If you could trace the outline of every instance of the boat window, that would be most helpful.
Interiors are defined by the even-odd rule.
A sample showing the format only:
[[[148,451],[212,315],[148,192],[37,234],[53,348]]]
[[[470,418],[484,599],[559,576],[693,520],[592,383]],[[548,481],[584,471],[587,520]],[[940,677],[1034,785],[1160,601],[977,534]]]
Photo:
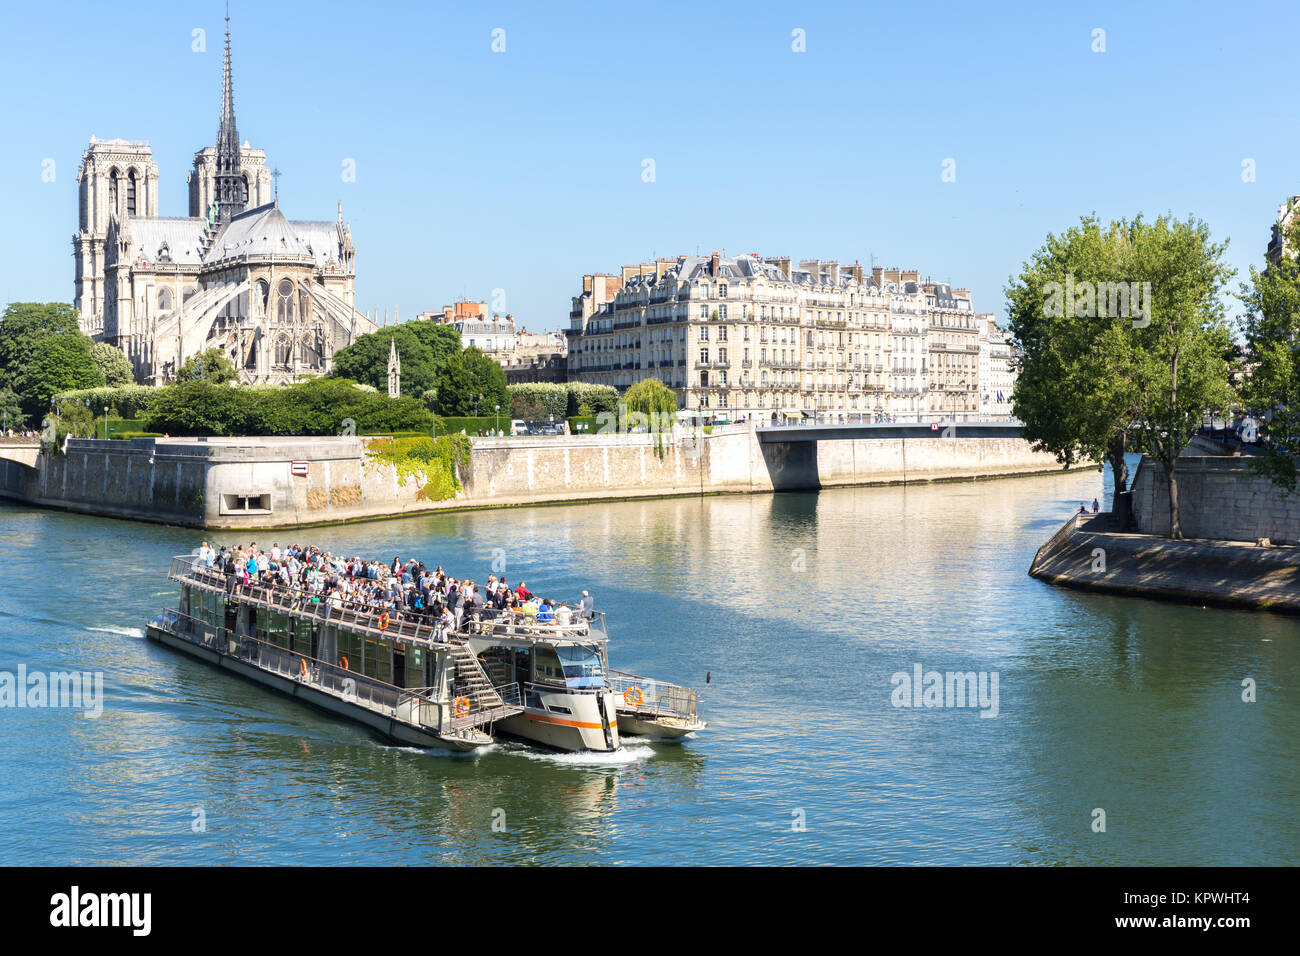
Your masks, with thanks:
[[[604,685],[604,676],[599,647],[594,645],[571,645],[557,647],[555,650],[561,663],[566,684],[571,687],[600,687]]]
[[[362,668],[362,643],[360,637],[354,632],[340,629],[337,633],[338,664],[343,667],[343,662],[346,658],[348,669],[359,672]]]
[[[379,680],[385,683],[392,683],[391,644],[384,640],[367,636],[365,642],[364,672],[368,676]]]
[[[565,678],[563,668],[554,648],[545,646],[536,646],[534,650],[534,680],[558,683],[563,683]]]

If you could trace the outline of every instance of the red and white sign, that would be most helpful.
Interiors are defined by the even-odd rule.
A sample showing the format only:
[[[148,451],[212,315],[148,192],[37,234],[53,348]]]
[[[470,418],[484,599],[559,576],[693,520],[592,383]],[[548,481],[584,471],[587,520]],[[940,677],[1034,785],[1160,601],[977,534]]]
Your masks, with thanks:
[[[291,475],[305,477],[309,475],[309,462],[303,461],[295,461],[291,463]]]
[[[933,431],[939,430],[939,422],[932,422],[929,428]]]

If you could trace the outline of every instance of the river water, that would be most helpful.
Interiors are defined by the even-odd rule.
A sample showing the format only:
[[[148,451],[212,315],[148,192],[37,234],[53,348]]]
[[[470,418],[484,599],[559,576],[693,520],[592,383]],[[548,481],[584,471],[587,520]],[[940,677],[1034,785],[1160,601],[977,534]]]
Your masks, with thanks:
[[[388,746],[362,730],[143,639],[144,622],[176,596],[165,576],[169,557],[198,546],[201,532],[0,505],[0,671],[103,671],[105,703],[98,719],[64,709],[0,708],[0,864],[491,864],[546,863],[1300,864],[1296,727],[1300,726],[1300,622],[1282,617],[1058,590],[1026,576],[1033,553],[1080,503],[1104,492],[1096,471],[986,482],[467,512],[296,532],[297,540],[372,557],[414,556],[483,581],[495,559],[539,593],[575,600],[585,586],[610,620],[612,666],[700,688],[708,730],[679,744],[630,743],[617,755],[554,754],[509,742],[466,756]],[[998,680],[995,718],[974,707],[900,707],[893,676],[920,666],[923,672],[973,671]],[[258,544],[288,543],[285,533],[257,533]],[[1244,679],[1255,681],[1257,701],[1242,701]]]

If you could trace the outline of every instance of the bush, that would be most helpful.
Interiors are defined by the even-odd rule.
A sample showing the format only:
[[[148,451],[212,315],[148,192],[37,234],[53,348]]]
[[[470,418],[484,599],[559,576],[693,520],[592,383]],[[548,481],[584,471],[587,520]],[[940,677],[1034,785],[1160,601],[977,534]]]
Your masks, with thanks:
[[[396,399],[359,389],[346,379],[317,378],[285,386],[238,387],[201,381],[182,382],[163,387],[143,420],[150,431],[192,435],[339,435],[351,430],[356,434],[389,434],[402,431],[431,434],[435,418],[419,400],[407,397]]]
[[[64,402],[73,402],[84,405],[86,399],[90,399],[90,409],[97,415],[101,415],[105,405],[109,408],[110,417],[133,418],[140,418],[161,391],[158,387],[129,384],[118,386],[92,388],[61,392],[55,395],[53,400],[60,408]]]

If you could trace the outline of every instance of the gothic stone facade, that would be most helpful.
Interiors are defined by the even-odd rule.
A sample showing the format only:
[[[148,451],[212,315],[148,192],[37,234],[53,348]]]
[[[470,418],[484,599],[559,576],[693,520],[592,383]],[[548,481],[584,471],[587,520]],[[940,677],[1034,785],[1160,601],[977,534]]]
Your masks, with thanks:
[[[264,152],[239,141],[235,123],[227,27],[221,118],[217,145],[197,151],[189,178],[189,217],[160,217],[158,194],[159,174],[148,143],[91,139],[78,172],[80,200],[79,230],[73,241],[75,262],[75,302],[86,334],[121,348],[133,363],[138,381],[155,384],[169,380],[186,358],[216,346],[231,358],[245,383],[285,383],[304,373],[328,372],[335,352],[375,326],[354,307],[355,248],[340,205],[337,220],[291,221],[282,214],[273,196]]]

